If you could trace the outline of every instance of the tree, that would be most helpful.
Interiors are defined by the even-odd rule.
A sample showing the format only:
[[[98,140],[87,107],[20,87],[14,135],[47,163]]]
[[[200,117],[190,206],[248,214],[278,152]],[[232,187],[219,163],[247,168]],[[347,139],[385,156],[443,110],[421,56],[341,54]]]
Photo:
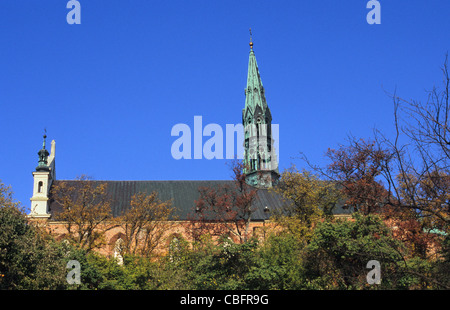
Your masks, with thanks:
[[[443,77],[443,85],[441,89],[434,87],[428,94],[427,103],[413,100],[406,100],[394,94],[388,94],[392,97],[394,104],[394,119],[395,133],[393,138],[389,138],[379,130],[375,130],[375,139],[368,142],[351,137],[347,146],[341,145],[337,150],[329,149],[326,156],[332,161],[326,169],[316,167],[303,157],[316,171],[341,185],[349,206],[367,213],[379,210],[383,206],[388,205],[397,207],[404,210],[409,209],[417,213],[429,229],[438,229],[448,231],[450,220],[450,141],[449,123],[450,119],[449,90],[450,80],[446,58],[442,69]]]
[[[246,275],[245,280],[246,285],[245,289],[256,290],[273,290],[300,289],[304,288],[303,281],[303,259],[302,254],[305,246],[304,237],[301,237],[297,234],[291,233],[284,230],[283,233],[270,233],[264,242],[255,254],[253,259],[254,263],[249,269],[249,271]]]
[[[379,216],[373,215],[362,216],[361,214],[355,213],[353,221],[343,220],[332,222],[327,221],[319,224],[311,241],[305,249],[303,256],[304,264],[304,282],[306,288],[315,289],[353,289],[378,288],[368,284],[366,276],[369,271],[366,267],[367,263],[372,260],[378,260],[382,268],[381,288],[397,288],[403,275],[401,268],[403,263],[404,249],[401,242],[392,237],[391,231],[383,222]]]
[[[388,194],[382,182],[381,178],[385,168],[389,165],[390,160],[392,156],[389,150],[383,149],[372,141],[367,142],[363,140],[350,139],[348,146],[341,145],[338,149],[328,149],[326,155],[331,161],[326,170],[327,177],[336,182],[346,200],[345,204],[355,210],[368,214],[379,211],[381,205],[388,203]]]
[[[402,241],[409,250],[408,255],[441,265],[442,260],[446,261],[448,247],[442,245],[449,233],[450,215],[450,174],[449,89],[450,81],[446,56],[442,69],[443,77],[443,86],[439,88],[435,87],[430,91],[426,102],[402,99],[395,92],[391,95],[394,105],[394,135],[390,137],[376,129],[374,140],[368,142],[351,137],[347,146],[342,145],[336,150],[329,150],[327,154],[331,161],[329,167],[321,168],[312,166],[315,170],[340,185],[348,206],[365,214],[379,213],[393,229],[394,236]],[[422,273],[423,279],[430,279],[429,275]],[[449,286],[441,281],[440,287]],[[434,279],[440,275],[434,271]]]
[[[93,249],[101,247],[104,243],[104,233],[113,226],[106,227],[106,221],[112,218],[111,209],[111,203],[107,193],[107,183],[100,183],[90,180],[88,176],[83,175],[74,182],[60,182],[51,188],[51,198],[61,206],[61,212],[55,214],[55,219],[62,221],[67,229],[67,235],[66,237],[82,248],[89,252]]]
[[[246,243],[238,244],[231,242],[227,242],[215,246],[215,250],[211,252],[201,253],[192,253],[190,258],[191,260],[189,266],[190,270],[188,277],[192,283],[195,289],[203,289],[212,290],[210,289],[227,290],[244,289],[249,288],[247,284],[250,270],[256,266],[258,257],[257,250],[258,244],[253,239],[249,239]]]
[[[13,201],[11,189],[0,182],[0,289],[62,289],[66,287],[65,274],[66,276],[66,263],[64,259],[64,252],[61,246],[57,243],[44,231],[37,226],[29,222],[19,203]]]
[[[446,55],[442,69],[443,77],[443,84],[441,88],[433,87],[431,91],[427,91],[427,99],[425,103],[415,100],[407,100],[397,96],[396,92],[388,95],[392,97],[394,105],[394,115],[395,135],[394,139],[389,139],[380,130],[376,131],[376,139],[378,144],[390,149],[392,154],[392,166],[386,170],[385,178],[393,204],[394,216],[402,220],[396,222],[400,231],[405,231],[401,235],[414,247],[416,256],[426,257],[429,253],[433,254],[443,241],[443,236],[449,234],[450,218],[450,150],[449,114],[450,110],[449,101],[449,89],[450,81],[448,67],[448,56]]]
[[[449,123],[450,119],[449,90],[450,80],[448,68],[448,56],[446,55],[443,67],[441,68],[443,75],[443,84],[442,88],[433,87],[428,93],[426,104],[416,100],[406,100],[394,94],[390,94],[394,104],[394,122],[396,131],[394,139],[389,139],[379,131],[376,132],[378,142],[390,148],[394,157],[394,169],[386,176],[390,186],[389,190],[397,199],[398,206],[404,209],[412,209],[419,215],[428,229],[438,229],[447,233],[450,225],[450,135]]]
[[[205,233],[210,233],[217,236],[228,234],[235,236],[242,242],[246,242],[250,236],[250,225],[251,217],[255,210],[253,203],[257,193],[256,189],[247,184],[242,162],[235,162],[232,164],[233,180],[232,184],[225,184],[216,188],[208,187],[200,187],[199,190],[200,195],[199,199],[195,201],[195,209],[190,221],[188,229],[195,240],[199,238],[198,237]]]
[[[156,191],[148,195],[145,193],[138,193],[132,196],[130,204],[130,209],[126,211],[116,220],[124,230],[125,235],[124,246],[124,253],[139,254],[147,257],[151,255],[157,247],[163,241],[164,234],[172,225],[169,221],[173,217],[174,211],[170,201],[161,202]]]
[[[308,241],[312,233],[313,228],[317,222],[332,214],[332,210],[336,204],[339,198],[339,194],[334,184],[326,181],[320,180],[319,177],[311,172],[304,170],[300,172],[293,166],[289,169],[285,170],[282,174],[278,186],[273,190],[282,195],[286,202],[284,210],[274,210],[273,215],[274,220],[291,233],[296,235],[304,242]]]
[[[332,160],[327,168],[320,171],[335,182],[340,189],[345,201],[346,206],[364,214],[378,214],[388,221],[392,227],[396,227],[394,235],[405,243],[412,251],[412,255],[418,255],[423,258],[427,256],[432,248],[437,245],[436,235],[429,233],[430,229],[425,229],[428,227],[419,212],[412,208],[403,207],[405,203],[402,184],[402,180],[392,179],[393,172],[396,159],[394,150],[374,141],[357,140],[352,138],[347,146],[342,145],[336,150],[328,149],[327,156]],[[399,196],[393,195],[392,188],[396,188]]]

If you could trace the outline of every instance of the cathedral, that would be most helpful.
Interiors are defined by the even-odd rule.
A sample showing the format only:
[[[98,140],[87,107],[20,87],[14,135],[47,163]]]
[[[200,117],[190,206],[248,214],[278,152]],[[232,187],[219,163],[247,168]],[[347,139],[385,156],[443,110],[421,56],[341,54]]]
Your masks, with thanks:
[[[131,197],[135,194],[157,192],[161,201],[171,200],[176,212],[176,221],[189,221],[189,215],[195,207],[195,202],[199,197],[199,187],[217,187],[233,183],[233,180],[189,180],[147,181],[109,180],[105,181],[57,180],[55,170],[55,140],[51,142],[50,153],[46,148],[46,138],[45,134],[42,148],[38,153],[39,157],[38,164],[33,173],[34,182],[31,200],[31,210],[29,215],[30,219],[43,220],[49,225],[58,225],[54,215],[61,211],[61,207],[51,198],[51,188],[63,182],[73,184],[81,182],[107,183],[107,194],[111,199],[111,212],[113,217],[117,217],[130,208]],[[253,43],[251,39],[248,65],[247,84],[245,90],[245,105],[242,111],[242,122],[244,129],[244,173],[246,177],[246,183],[257,190],[251,217],[252,226],[254,231],[266,223],[270,216],[270,210],[282,209],[285,202],[280,195],[271,190],[277,183],[280,176],[278,169],[278,161],[275,155],[274,144],[272,136],[272,119],[271,112],[265,98],[265,93],[253,48]],[[114,244],[120,235],[119,231],[111,231],[109,235],[108,245]],[[343,211],[341,207],[334,212]]]

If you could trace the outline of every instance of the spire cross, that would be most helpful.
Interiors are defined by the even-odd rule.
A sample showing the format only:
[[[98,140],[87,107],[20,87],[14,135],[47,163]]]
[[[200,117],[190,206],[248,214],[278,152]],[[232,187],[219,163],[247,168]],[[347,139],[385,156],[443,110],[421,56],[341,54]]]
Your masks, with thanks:
[[[252,34],[251,28],[249,28],[250,38],[250,43],[249,44],[251,49],[253,49]]]

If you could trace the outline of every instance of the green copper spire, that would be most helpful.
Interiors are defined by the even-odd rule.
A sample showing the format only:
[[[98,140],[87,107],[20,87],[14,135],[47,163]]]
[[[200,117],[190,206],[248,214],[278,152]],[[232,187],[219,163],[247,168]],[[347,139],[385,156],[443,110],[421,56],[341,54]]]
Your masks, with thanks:
[[[264,88],[261,79],[253,47],[252,34],[250,28],[250,50],[248,67],[247,84],[245,91],[246,98],[242,116],[242,121],[245,133],[244,142],[244,172],[246,175],[246,182],[251,185],[260,188],[266,188],[271,187],[276,183],[279,176],[273,144],[271,127],[272,119],[271,113],[266,101]]]
[[[249,57],[248,68],[247,85],[245,90],[246,98],[244,112],[245,116],[254,115],[256,107],[259,106],[264,112],[267,108],[267,104],[264,92],[264,87],[260,75],[254,51],[253,50],[253,45],[252,38],[250,38],[250,48],[251,48]]]
[[[46,137],[47,137],[44,133],[43,140],[43,144],[42,148],[38,153],[39,157],[38,166],[36,167],[36,171],[49,171],[48,163],[48,159],[49,153],[46,149]]]

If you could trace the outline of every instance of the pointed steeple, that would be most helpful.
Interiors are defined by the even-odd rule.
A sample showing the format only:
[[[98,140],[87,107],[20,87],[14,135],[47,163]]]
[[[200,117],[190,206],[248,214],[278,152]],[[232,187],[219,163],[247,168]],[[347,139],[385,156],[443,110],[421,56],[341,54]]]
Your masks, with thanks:
[[[245,106],[243,116],[247,117],[255,114],[255,109],[259,106],[263,112],[267,109],[267,104],[265,96],[263,84],[260,75],[254,51],[253,50],[253,45],[251,33],[251,28],[250,30],[250,52],[249,57],[248,68],[247,83],[245,91],[246,97]]]
[[[252,33],[250,28],[250,50],[248,67],[247,84],[245,91],[246,98],[242,116],[242,121],[245,133],[244,148],[245,152],[244,157],[244,171],[247,183],[256,187],[263,188],[271,187],[276,183],[279,176],[277,163],[273,145],[271,125],[272,119],[271,113],[266,101],[264,89],[253,49]]]

